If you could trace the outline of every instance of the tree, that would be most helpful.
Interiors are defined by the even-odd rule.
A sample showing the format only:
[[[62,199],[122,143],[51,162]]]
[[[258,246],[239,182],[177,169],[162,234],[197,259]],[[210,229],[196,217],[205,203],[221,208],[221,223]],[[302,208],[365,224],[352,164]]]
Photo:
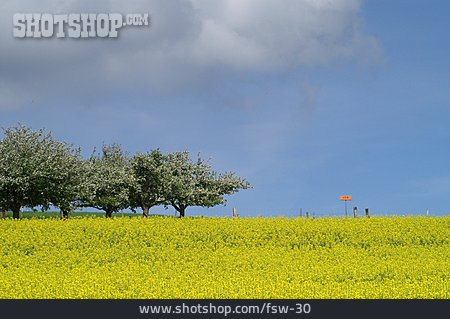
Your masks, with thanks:
[[[137,154],[131,158],[131,166],[134,177],[136,181],[136,186],[130,195],[131,204],[132,208],[139,207],[143,210],[143,217],[148,217],[150,208],[165,203],[164,194],[164,188],[167,184],[167,157],[165,156],[157,149],[145,154]]]
[[[61,218],[68,218],[69,212],[72,211],[79,206],[83,185],[84,187],[83,181],[84,175],[82,159],[80,157],[80,149],[67,149],[65,150],[60,147],[54,155],[57,159],[58,165],[55,166],[48,182],[49,186],[47,190],[47,197],[52,205],[59,208],[61,213]]]
[[[119,144],[103,145],[101,154],[92,154],[89,160],[85,162],[85,185],[83,188],[82,205],[96,208],[105,211],[108,218],[112,217],[112,213],[126,208],[130,206],[130,194],[131,190],[136,188],[136,182],[132,173],[129,161]]]
[[[195,163],[189,157],[188,152],[176,152],[168,155],[168,165],[170,176],[167,187],[165,187],[165,192],[164,199],[180,213],[180,217],[184,217],[187,206],[197,206],[212,207],[226,202],[224,195],[229,195],[234,193],[241,189],[246,189],[251,186],[245,179],[238,177],[233,173],[225,173],[220,175],[213,171],[211,165],[199,157]]]
[[[66,211],[67,203],[73,199],[71,188],[78,183],[69,176],[78,157],[78,152],[69,145],[55,140],[52,136],[51,132],[47,133],[42,129],[34,131],[22,125],[16,127],[3,129],[4,137],[0,142],[0,208],[13,211],[13,218],[19,218],[21,207],[47,206],[54,204]]]

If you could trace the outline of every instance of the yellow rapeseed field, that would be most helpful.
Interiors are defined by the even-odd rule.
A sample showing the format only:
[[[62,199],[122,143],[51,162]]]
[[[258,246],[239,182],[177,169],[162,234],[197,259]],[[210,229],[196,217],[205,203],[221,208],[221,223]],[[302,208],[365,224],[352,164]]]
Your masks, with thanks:
[[[239,219],[221,218],[116,218],[110,219],[86,217],[66,220],[50,219],[0,220],[0,298],[450,298],[450,217],[429,218],[425,217],[389,217],[351,219],[339,218],[300,219],[278,218],[243,218]]]

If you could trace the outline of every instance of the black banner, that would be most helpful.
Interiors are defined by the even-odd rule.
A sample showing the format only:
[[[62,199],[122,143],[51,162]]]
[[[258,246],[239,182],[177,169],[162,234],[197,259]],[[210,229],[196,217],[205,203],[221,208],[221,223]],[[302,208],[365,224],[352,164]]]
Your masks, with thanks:
[[[132,318],[136,319],[155,318],[308,318],[425,318],[448,318],[450,307],[450,300],[246,300],[176,300],[169,300],[0,300],[0,307],[3,318],[92,318],[125,319]]]

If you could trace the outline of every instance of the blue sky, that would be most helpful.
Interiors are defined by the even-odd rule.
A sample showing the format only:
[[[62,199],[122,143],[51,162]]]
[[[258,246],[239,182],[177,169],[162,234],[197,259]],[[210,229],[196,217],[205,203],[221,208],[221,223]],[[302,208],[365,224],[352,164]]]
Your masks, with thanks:
[[[66,2],[44,1],[38,4],[20,0],[0,4],[0,126],[6,127],[22,123],[35,128],[45,127],[57,137],[81,146],[85,155],[103,143],[118,142],[131,154],[159,147],[165,151],[188,150],[194,155],[200,152],[219,171],[231,170],[248,179],[254,188],[229,197],[227,206],[209,209],[189,208],[187,214],[229,215],[233,206],[243,215],[297,215],[300,209],[319,215],[343,214],[344,206],[338,195],[354,195],[349,207],[368,208],[375,214],[424,214],[428,207],[431,214],[448,214],[450,210],[450,17],[450,1],[336,1],[331,4],[324,1],[201,1],[131,1],[124,4],[117,1]],[[118,39],[18,39],[12,37],[12,14],[16,12],[39,12],[62,13],[115,12],[148,12],[152,18],[151,27],[122,29]]]

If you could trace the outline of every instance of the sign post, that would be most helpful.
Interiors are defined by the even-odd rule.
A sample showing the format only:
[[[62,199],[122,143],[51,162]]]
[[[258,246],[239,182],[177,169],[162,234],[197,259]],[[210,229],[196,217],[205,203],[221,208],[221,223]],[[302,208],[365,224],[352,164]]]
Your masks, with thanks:
[[[340,196],[340,200],[345,202],[345,214],[346,218],[348,216],[347,209],[347,201],[351,201],[352,200],[352,196],[350,195],[343,195],[345,196]]]

